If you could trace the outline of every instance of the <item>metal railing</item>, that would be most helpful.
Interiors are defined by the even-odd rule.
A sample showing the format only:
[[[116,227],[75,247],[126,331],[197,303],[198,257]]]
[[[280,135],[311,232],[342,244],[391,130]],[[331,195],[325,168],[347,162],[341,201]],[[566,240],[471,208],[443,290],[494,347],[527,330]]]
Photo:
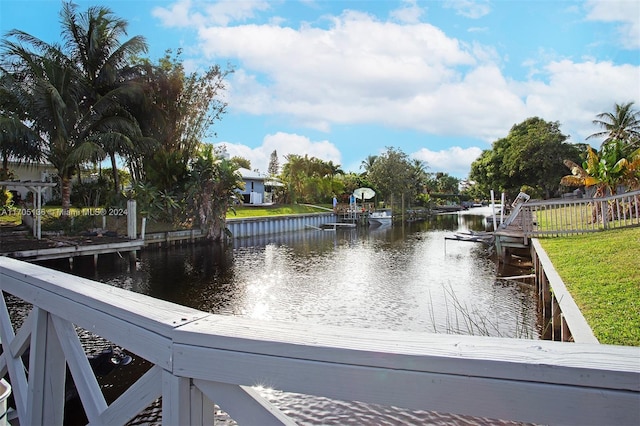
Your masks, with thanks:
[[[534,222],[523,221],[523,230],[526,237],[533,237],[556,236],[587,233],[610,229],[640,225],[640,190],[601,198],[571,199],[532,201],[522,204],[522,211],[531,213]]]
[[[3,256],[0,260],[0,335],[3,353],[0,357],[0,377],[9,376],[13,390],[17,420],[23,425],[62,424],[65,399],[65,363],[69,368],[90,424],[125,424],[161,396],[162,422],[167,425],[212,424],[215,402],[240,424],[295,424],[292,420],[263,398],[251,386],[261,385],[284,391],[408,408],[547,424],[640,424],[640,347],[631,347],[347,328],[259,320],[210,314]],[[76,326],[92,332],[150,362],[153,366],[115,401],[107,405],[79,339]],[[4,296],[10,294],[33,306],[28,316],[19,328],[13,324]],[[29,349],[28,372],[22,355]]]

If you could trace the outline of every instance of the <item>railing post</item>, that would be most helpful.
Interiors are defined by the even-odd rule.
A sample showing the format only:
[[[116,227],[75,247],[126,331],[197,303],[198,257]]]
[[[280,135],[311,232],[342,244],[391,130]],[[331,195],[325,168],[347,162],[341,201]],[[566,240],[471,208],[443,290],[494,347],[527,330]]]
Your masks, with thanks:
[[[190,378],[175,376],[171,372],[164,370],[162,380],[162,408],[163,412],[162,421],[162,425],[209,425],[214,423],[214,405],[192,382]]]
[[[34,306],[35,311],[31,339],[29,359],[29,369],[27,407],[27,418],[24,424],[62,424],[64,419],[66,360],[49,313]]]

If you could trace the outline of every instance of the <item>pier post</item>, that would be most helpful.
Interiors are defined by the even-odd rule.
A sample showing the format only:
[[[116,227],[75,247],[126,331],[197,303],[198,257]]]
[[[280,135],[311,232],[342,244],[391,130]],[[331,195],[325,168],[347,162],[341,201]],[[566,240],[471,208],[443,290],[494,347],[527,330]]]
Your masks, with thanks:
[[[144,240],[145,236],[146,228],[146,217],[144,217],[142,218],[141,227],[141,231],[140,238]]]
[[[127,200],[127,223],[128,239],[136,239],[137,234],[136,225],[137,227],[136,218],[137,217],[136,210],[136,200]]]

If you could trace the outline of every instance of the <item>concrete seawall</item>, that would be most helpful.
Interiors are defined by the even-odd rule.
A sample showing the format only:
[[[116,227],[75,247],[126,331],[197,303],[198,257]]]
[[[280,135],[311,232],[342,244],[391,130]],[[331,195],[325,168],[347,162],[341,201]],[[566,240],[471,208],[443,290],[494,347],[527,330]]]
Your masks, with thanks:
[[[227,227],[231,232],[234,239],[296,231],[302,230],[311,227],[319,227],[323,224],[336,221],[336,215],[331,212],[326,213],[319,213],[288,215],[282,216],[261,217],[243,218],[239,219],[233,218],[227,219]]]
[[[326,213],[317,213],[275,216],[243,218],[235,218],[227,219],[227,227],[231,233],[234,240],[239,240],[251,238],[286,233],[294,231],[298,231],[310,228],[318,228],[327,223],[336,222],[337,218],[333,212]],[[152,233],[144,235],[145,246],[152,245],[181,244],[193,242],[204,237],[201,229],[194,229],[192,230],[183,230]]]
[[[598,344],[598,341],[579,308],[566,287],[562,279],[554,267],[547,254],[542,247],[538,239],[534,238],[532,242],[531,256],[535,271],[536,285],[538,296],[538,307],[544,321],[543,339],[570,342]]]

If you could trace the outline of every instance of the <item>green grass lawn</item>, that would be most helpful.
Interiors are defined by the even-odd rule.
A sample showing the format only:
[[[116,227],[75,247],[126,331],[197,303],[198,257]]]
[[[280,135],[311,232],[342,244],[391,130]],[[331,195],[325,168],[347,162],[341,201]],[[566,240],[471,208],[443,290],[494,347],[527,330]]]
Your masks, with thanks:
[[[640,228],[634,227],[566,237],[540,239],[541,243],[599,341],[604,344],[640,346]]]
[[[311,213],[316,213],[327,212],[328,210],[320,208],[317,208],[306,205],[293,204],[291,205],[255,206],[257,207],[249,206],[239,206],[235,208],[235,213],[230,210],[227,214],[228,219],[266,216],[285,215]],[[322,207],[329,207],[327,206],[319,206]]]

